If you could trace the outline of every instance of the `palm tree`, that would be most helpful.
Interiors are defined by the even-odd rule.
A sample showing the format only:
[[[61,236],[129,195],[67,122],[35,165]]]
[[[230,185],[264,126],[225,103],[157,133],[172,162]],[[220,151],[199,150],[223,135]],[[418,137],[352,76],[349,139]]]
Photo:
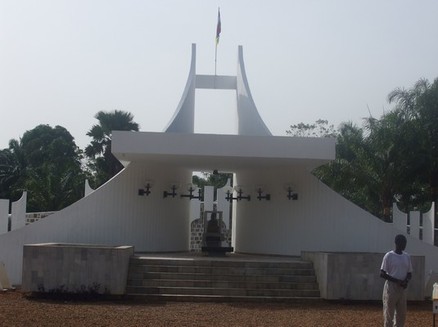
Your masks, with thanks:
[[[20,141],[14,140],[9,141],[9,148],[0,151],[0,185],[1,197],[8,198],[12,200],[17,200],[26,189],[29,193],[28,206],[28,211],[36,211],[59,210],[74,202],[82,196],[83,184],[85,177],[82,171],[81,163],[82,155],[73,138],[67,130],[59,125],[54,128],[47,125],[39,125],[33,129],[25,132]]]
[[[388,96],[388,103],[396,103],[396,111],[405,116],[407,119],[418,118],[417,102],[419,97],[427,90],[430,88],[430,83],[425,79],[419,79],[415,84],[413,88],[407,90],[403,88],[397,88],[390,92]]]
[[[414,87],[408,90],[401,89],[397,89],[390,93],[388,99],[390,103],[395,103],[395,109],[400,115],[404,115],[408,117],[412,144],[411,149],[415,150],[415,161],[420,167],[417,171],[417,177],[423,181],[428,182],[430,190],[430,200],[436,202],[438,199],[438,79],[436,79],[432,85],[425,79],[421,79],[415,83]]]
[[[315,175],[338,192],[358,205],[386,221],[390,221],[392,204],[398,194],[398,199],[408,204],[413,188],[408,188],[406,184],[415,185],[411,183],[406,183],[407,179],[415,175],[407,174],[411,157],[405,155],[404,121],[395,112],[391,112],[378,119],[371,117],[365,119],[364,130],[350,123],[341,124],[337,141],[337,155],[336,160],[315,170]]]
[[[27,205],[29,211],[40,211],[42,208],[45,211],[57,211],[62,209],[73,203],[83,196],[82,192],[84,180],[83,178],[76,178],[82,174],[77,166],[66,168],[60,170],[56,163],[50,163],[48,162],[37,169],[29,169],[25,184],[25,189],[30,190],[30,194]]]
[[[110,112],[99,111],[95,117],[99,122],[98,124],[92,126],[87,135],[93,138],[90,145],[86,147],[85,152],[86,156],[91,160],[89,165],[94,174],[96,187],[97,186],[101,185],[123,169],[123,165],[117,160],[111,152],[111,146],[112,130],[134,131],[139,131],[139,125],[133,121],[134,116],[130,113],[118,110]]]
[[[317,168],[313,172],[319,179],[349,200],[375,215],[380,216],[379,196],[376,187],[377,180],[372,168],[368,162],[372,151],[362,128],[358,127],[351,122],[347,122],[340,125],[337,138],[336,151],[336,159],[328,164]]]
[[[327,165],[320,167],[314,171],[315,175],[339,193],[365,209],[382,218],[386,221],[390,220],[392,203],[396,200],[403,210],[409,211],[419,207],[426,208],[430,205],[430,201],[438,201],[438,79],[431,85],[427,80],[421,79],[409,90],[398,88],[391,92],[388,97],[389,102],[396,104],[395,108],[378,119],[371,117],[365,119],[364,129],[358,128],[350,123],[343,124],[340,128],[337,137],[337,153],[336,160]],[[427,189],[431,191],[427,197]]]
[[[20,151],[14,153],[12,145],[11,148],[0,150],[0,198],[16,200],[19,196],[16,191],[17,182],[19,182],[20,178],[23,177],[23,172],[25,171],[24,164],[20,163],[19,156]],[[14,144],[17,143],[11,141],[10,144]]]

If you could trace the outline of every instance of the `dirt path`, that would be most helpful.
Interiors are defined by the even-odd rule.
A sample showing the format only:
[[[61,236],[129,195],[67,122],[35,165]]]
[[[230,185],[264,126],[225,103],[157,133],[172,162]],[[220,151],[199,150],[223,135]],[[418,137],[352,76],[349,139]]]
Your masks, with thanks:
[[[162,303],[144,303],[124,301],[58,301],[43,299],[31,299],[22,295],[19,291],[0,293],[0,326],[59,326],[63,327],[74,326],[185,326],[296,326],[302,327],[329,326],[382,326],[382,311],[379,303],[345,303],[320,301],[314,302],[279,304],[249,303],[184,303],[180,302]],[[409,303],[407,325],[413,327],[432,326],[432,303],[423,303]]]

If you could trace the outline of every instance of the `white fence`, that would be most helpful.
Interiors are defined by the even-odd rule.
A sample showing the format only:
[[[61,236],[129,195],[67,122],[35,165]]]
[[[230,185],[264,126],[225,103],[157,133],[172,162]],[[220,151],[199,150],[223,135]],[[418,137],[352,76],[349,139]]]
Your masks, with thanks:
[[[408,213],[401,212],[395,203],[393,205],[393,226],[402,232],[406,233],[428,244],[434,245],[435,233],[435,224],[434,217],[435,205],[433,202],[430,209],[428,212],[422,213],[418,211],[412,211]]]
[[[4,199],[0,199],[0,234],[7,233],[8,231],[17,229],[23,227],[32,223],[40,220],[54,213],[53,211],[49,212],[44,212],[26,213],[27,192],[23,192],[23,194],[21,198],[11,204],[11,214],[9,214],[9,200]]]

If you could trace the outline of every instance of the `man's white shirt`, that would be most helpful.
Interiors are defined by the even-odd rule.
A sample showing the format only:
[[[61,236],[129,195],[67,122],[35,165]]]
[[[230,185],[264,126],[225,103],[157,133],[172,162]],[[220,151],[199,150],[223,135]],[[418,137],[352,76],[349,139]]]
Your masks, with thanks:
[[[403,251],[402,254],[398,254],[392,250],[385,254],[382,262],[381,269],[382,270],[392,277],[400,280],[404,280],[407,274],[412,272],[412,268],[411,259],[408,253]]]

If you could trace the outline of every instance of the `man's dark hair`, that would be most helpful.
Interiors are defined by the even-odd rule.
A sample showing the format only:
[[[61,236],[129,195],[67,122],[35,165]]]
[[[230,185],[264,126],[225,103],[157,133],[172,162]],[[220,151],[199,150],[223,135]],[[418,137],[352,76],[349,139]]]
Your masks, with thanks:
[[[396,235],[395,239],[395,243],[397,243],[402,242],[407,243],[407,240],[405,236],[401,234],[397,234],[399,235]]]

